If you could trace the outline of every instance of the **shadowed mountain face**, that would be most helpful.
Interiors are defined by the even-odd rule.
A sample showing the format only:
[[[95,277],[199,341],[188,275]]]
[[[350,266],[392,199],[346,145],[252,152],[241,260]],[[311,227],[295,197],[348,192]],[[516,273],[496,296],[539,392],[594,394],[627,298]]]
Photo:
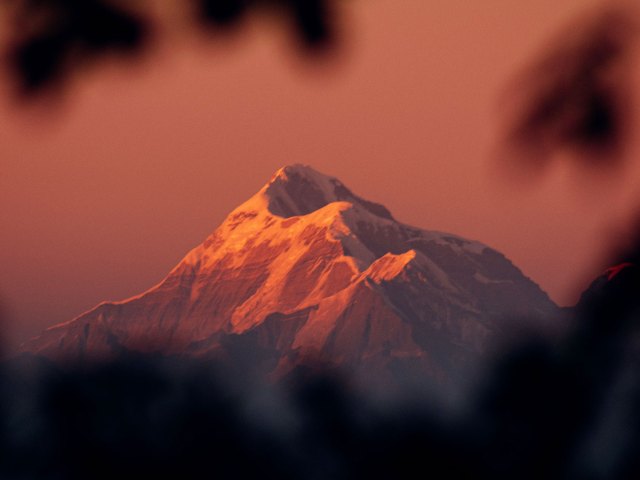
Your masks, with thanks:
[[[137,296],[120,302],[105,302],[69,322],[52,327],[24,345],[22,350],[65,361],[90,357],[102,358],[128,351],[197,356],[207,355],[257,363],[267,372],[283,374],[310,360],[372,371],[381,376],[394,374],[406,367],[427,374],[436,381],[456,376],[479,358],[492,338],[517,327],[517,319],[548,317],[557,310],[546,294],[500,253],[480,243],[444,233],[423,230],[397,222],[385,207],[358,197],[339,181],[305,166],[297,165],[282,167],[258,193],[234,210],[203,243],[191,251],[160,284]]]

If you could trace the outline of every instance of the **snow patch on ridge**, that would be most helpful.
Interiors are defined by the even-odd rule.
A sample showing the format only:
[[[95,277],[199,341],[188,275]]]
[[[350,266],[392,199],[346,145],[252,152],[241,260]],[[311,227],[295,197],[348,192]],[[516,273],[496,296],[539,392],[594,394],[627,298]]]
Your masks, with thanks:
[[[388,281],[396,277],[402,273],[412,260],[413,261],[416,257],[416,250],[410,250],[402,254],[394,254],[388,253],[377,260],[370,266],[366,273],[368,277],[378,283],[382,281]]]

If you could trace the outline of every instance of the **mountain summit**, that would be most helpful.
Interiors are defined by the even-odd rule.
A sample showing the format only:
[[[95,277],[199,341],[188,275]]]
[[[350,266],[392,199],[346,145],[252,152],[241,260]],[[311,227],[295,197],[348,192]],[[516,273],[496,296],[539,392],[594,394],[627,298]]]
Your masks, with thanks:
[[[331,203],[343,201],[358,205],[373,214],[391,220],[393,219],[390,212],[383,206],[363,199],[355,195],[336,178],[324,175],[307,166],[297,164],[283,167],[276,172],[270,181],[254,198],[267,200],[266,207],[272,214],[286,218],[308,214],[320,209]],[[247,208],[248,201],[240,208]]]
[[[106,302],[68,322],[51,327],[24,345],[22,350],[58,359],[76,359],[88,356],[102,357],[125,351],[196,355],[233,356],[234,345],[244,344],[246,354],[260,352],[262,361],[273,372],[285,372],[309,360],[392,373],[403,365],[442,379],[477,360],[493,337],[509,327],[514,318],[546,316],[556,308],[545,293],[499,252],[483,244],[451,234],[424,230],[397,222],[384,206],[359,198],[337,179],[300,164],[281,168],[258,193],[234,210],[204,242],[190,252],[159,284],[138,296],[119,302]]]

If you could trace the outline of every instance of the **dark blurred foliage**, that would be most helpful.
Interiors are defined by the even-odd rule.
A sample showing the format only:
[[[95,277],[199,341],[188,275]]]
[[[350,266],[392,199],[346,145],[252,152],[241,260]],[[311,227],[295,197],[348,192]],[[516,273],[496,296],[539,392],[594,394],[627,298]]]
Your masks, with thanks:
[[[480,427],[492,432],[493,439],[487,443],[482,458],[500,460],[499,476],[506,478],[520,468],[525,478],[627,479],[640,478],[640,293],[640,240],[640,235],[625,246],[628,251],[614,260],[614,266],[593,282],[573,311],[573,328],[563,340],[555,344],[544,341],[531,341],[525,346],[516,349],[498,365],[486,395],[480,400]],[[514,84],[507,99],[513,108],[512,117],[507,119],[509,152],[538,165],[545,164],[558,154],[571,156],[582,167],[596,165],[611,169],[624,157],[631,133],[634,129],[633,102],[637,88],[631,84],[632,50],[638,36],[638,11],[636,5],[621,3],[562,30],[542,55]]]
[[[11,69],[19,78],[22,93],[32,94],[63,81],[76,69],[91,61],[101,58],[110,53],[121,53],[130,54],[139,53],[149,37],[149,26],[142,16],[114,2],[107,2],[99,0],[21,0],[15,5],[12,21],[14,37],[8,55]]]
[[[268,9],[276,11],[289,20],[297,32],[297,36],[303,46],[312,49],[321,49],[330,45],[335,36],[334,25],[332,20],[335,12],[332,2],[325,0],[199,0],[201,17],[205,23],[215,27],[226,27],[238,24],[251,9]]]
[[[631,479],[640,477],[640,256],[640,236],[624,247],[629,250],[614,261],[615,266],[593,282],[573,311],[573,330],[560,343],[534,342],[515,350],[498,365],[486,396],[480,402],[481,410],[493,417],[494,422],[480,421],[495,435],[484,452],[485,458],[503,459],[499,474],[505,478],[517,468],[523,468],[525,478]],[[631,83],[631,51],[638,34],[636,6],[620,4],[564,29],[543,54],[519,79],[509,93],[513,116],[507,120],[509,152],[538,165],[545,164],[558,154],[571,156],[582,167],[596,165],[611,169],[623,158],[634,124],[632,104],[637,90]]]
[[[547,162],[555,153],[567,153],[582,162],[609,164],[622,158],[630,129],[630,102],[633,97],[629,84],[630,74],[629,50],[637,35],[636,9],[620,7],[601,12],[585,21],[580,21],[563,30],[561,35],[554,39],[540,58],[520,76],[509,92],[507,100],[513,110],[512,117],[507,119],[508,143],[512,148],[509,154],[518,153],[531,162]]]
[[[10,0],[8,24],[12,26],[8,41],[8,54],[9,68],[17,79],[20,92],[28,97],[60,85],[69,79],[70,75],[84,65],[104,58],[108,54],[116,53],[132,56],[140,55],[151,42],[154,23],[149,12],[145,12],[144,2],[130,2],[114,0]],[[296,33],[295,37],[306,53],[319,52],[329,48],[335,39],[333,0],[191,0],[191,4],[195,4],[196,22],[207,28],[222,32],[241,23],[250,11],[259,10],[273,12],[287,19]]]
[[[288,479],[407,478],[480,479],[640,479],[640,295],[640,268],[629,262],[597,279],[575,309],[575,325],[563,339],[530,339],[498,360],[487,383],[469,394],[468,408],[452,413],[423,397],[377,403],[342,377],[313,373],[293,374],[276,385],[258,382],[253,375],[225,374],[224,364],[144,356],[126,357],[106,364],[62,366],[28,356],[5,365],[0,380],[0,450],[0,478],[76,479],[132,476],[142,478],[271,478]]]

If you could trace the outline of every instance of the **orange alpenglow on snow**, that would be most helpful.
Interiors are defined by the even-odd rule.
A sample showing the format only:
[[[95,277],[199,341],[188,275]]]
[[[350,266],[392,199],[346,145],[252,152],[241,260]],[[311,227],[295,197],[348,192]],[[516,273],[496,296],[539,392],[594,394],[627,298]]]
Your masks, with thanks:
[[[264,363],[271,372],[287,372],[308,358],[341,365],[390,373],[406,364],[437,379],[456,374],[483,354],[490,340],[513,325],[512,318],[550,317],[557,308],[543,291],[500,253],[481,243],[450,234],[420,229],[398,222],[384,206],[359,198],[338,180],[301,164],[281,168],[258,193],[234,210],[204,242],[192,250],[158,285],[135,297],[119,302],[106,302],[68,322],[51,327],[22,346],[23,350],[56,359],[102,358],[125,351],[194,355],[233,356],[228,349],[235,339],[242,338],[265,355]]]

